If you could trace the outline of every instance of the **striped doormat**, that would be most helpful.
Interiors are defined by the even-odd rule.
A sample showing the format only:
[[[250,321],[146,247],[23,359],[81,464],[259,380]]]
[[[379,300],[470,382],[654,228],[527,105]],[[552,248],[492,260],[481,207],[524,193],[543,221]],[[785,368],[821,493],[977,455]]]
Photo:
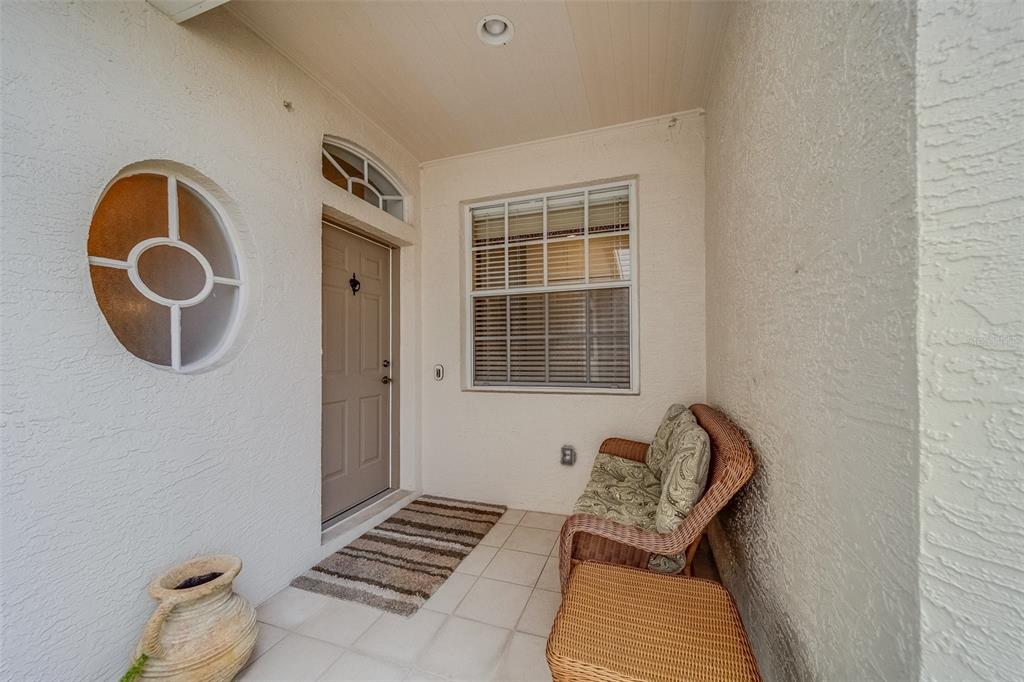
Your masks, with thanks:
[[[412,615],[448,577],[459,563],[479,542],[507,509],[503,506],[426,495],[420,497],[377,526],[291,582],[293,587],[341,599],[358,602],[404,616]]]

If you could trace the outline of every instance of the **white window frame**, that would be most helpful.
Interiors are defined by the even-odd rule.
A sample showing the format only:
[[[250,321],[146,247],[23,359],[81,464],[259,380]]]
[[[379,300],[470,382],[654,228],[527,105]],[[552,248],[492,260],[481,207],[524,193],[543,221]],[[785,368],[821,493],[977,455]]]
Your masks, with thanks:
[[[384,207],[384,202],[388,200],[400,200],[402,204],[402,215],[400,219],[404,222],[408,222],[409,210],[409,194],[395,176],[387,167],[360,146],[346,140],[325,134],[322,141],[321,148],[322,157],[328,161],[334,169],[342,175],[347,181],[347,191],[353,195],[353,184],[360,184],[374,193],[377,197],[377,207],[382,211],[393,217]],[[362,161],[363,178],[357,178],[350,176],[328,152],[324,146],[328,144],[343,149],[354,155]],[[383,194],[369,182],[369,171],[371,167],[383,176],[398,190],[399,194],[389,195]],[[331,185],[338,185],[325,178]]]
[[[463,241],[464,253],[462,274],[464,347],[462,391],[481,392],[579,394],[640,394],[639,313],[638,295],[639,249],[637,214],[637,182],[635,177],[616,181],[604,182],[471,202],[463,204]],[[630,315],[630,386],[626,388],[572,386],[551,386],[539,384],[495,385],[475,385],[474,380],[474,367],[473,300],[477,297],[582,290],[629,287]],[[583,193],[584,218],[585,268],[589,271],[589,196],[591,192],[627,186],[629,195],[629,235],[631,256],[630,279],[606,282],[566,284],[495,289],[473,291],[473,253],[486,247],[474,247],[472,240],[472,209],[495,206],[503,203],[505,208],[504,220],[506,259],[506,281],[508,269],[508,204],[517,202],[542,199],[546,210],[548,199],[568,194]],[[544,214],[544,279],[547,280],[547,210]],[[585,279],[589,279],[589,272],[585,270]]]

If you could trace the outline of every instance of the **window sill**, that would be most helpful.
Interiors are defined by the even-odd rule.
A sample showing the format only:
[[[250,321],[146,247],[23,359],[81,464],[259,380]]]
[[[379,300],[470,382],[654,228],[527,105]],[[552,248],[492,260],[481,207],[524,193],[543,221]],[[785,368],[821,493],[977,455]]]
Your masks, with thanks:
[[[565,387],[518,386],[464,386],[460,388],[464,392],[491,393],[511,393],[589,395],[640,395],[639,387],[621,389],[607,388]]]

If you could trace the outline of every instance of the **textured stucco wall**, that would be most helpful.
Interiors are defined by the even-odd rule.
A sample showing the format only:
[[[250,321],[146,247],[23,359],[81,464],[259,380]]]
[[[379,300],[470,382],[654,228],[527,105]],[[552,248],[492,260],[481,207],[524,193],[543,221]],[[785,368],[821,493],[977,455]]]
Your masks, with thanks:
[[[917,44],[918,198],[921,222],[918,330],[919,343],[921,460],[920,495],[921,552],[920,568],[922,680],[1019,680],[1024,670],[1024,2],[926,1],[919,3]]]
[[[443,382],[423,381],[422,460],[424,490],[566,514],[583,488],[599,444],[609,434],[650,440],[670,401],[696,401],[704,397],[704,186],[703,117],[689,112],[672,125],[668,117],[425,164],[422,171],[423,287],[423,367],[443,363],[448,371]],[[637,395],[572,395],[461,391],[462,225],[460,202],[497,195],[528,192],[627,175],[637,175],[638,215],[638,254],[641,394]],[[580,458],[574,467],[559,465],[559,447],[566,442],[576,445]]]
[[[917,442],[915,314],[916,240],[913,117],[914,14],[906,3],[740,3],[729,20],[708,106],[707,187],[707,328],[709,401],[731,415],[750,436],[760,457],[756,477],[726,515],[712,542],[723,578],[736,597],[767,680],[906,680],[917,676]]]
[[[369,207],[320,178],[320,137],[325,131],[349,138],[376,152],[414,193],[419,186],[417,161],[352,107],[327,93],[222,9],[179,25],[143,3],[2,3],[3,217],[0,239],[2,418],[2,680],[112,680],[122,673],[142,624],[154,606],[143,590],[153,574],[176,562],[209,550],[238,553],[245,562],[238,589],[256,602],[265,598],[321,556],[319,504],[320,452],[320,211],[325,198],[360,216]],[[94,302],[85,253],[90,216],[104,186],[123,166],[146,159],[170,159],[193,167],[219,185],[230,204],[253,286],[245,327],[231,360],[212,371],[184,377],[149,367],[120,348]],[[402,365],[415,377],[417,260],[414,247],[403,261],[403,313],[411,325]],[[412,243],[418,230],[393,223],[397,237]],[[402,406],[415,428],[415,405]],[[403,456],[415,456],[413,440],[403,447]],[[419,390],[405,390],[402,397],[413,401]],[[295,103],[291,113],[282,108],[282,99]],[[416,474],[413,461],[402,472]]]

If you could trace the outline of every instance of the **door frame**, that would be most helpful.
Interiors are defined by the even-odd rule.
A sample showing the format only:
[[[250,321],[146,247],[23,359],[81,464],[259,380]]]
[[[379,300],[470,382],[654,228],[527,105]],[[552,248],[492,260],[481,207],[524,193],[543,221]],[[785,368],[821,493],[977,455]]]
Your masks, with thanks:
[[[389,304],[391,312],[389,323],[390,368],[389,421],[389,488],[359,503],[321,523],[321,530],[325,531],[387,495],[399,489],[400,485],[400,396],[402,381],[402,367],[400,359],[400,270],[401,250],[399,246],[359,230],[336,219],[323,215],[321,219],[321,230],[328,228],[336,229],[387,249],[389,253],[390,283],[390,299]],[[321,305],[321,340],[323,337],[323,322]],[[322,456],[320,457],[321,475],[319,479],[322,483]],[[321,418],[321,453],[322,451],[322,416]],[[321,269],[321,288],[323,281],[323,273]],[[322,238],[321,240],[321,264],[322,262]],[[321,486],[321,501],[323,494]]]

